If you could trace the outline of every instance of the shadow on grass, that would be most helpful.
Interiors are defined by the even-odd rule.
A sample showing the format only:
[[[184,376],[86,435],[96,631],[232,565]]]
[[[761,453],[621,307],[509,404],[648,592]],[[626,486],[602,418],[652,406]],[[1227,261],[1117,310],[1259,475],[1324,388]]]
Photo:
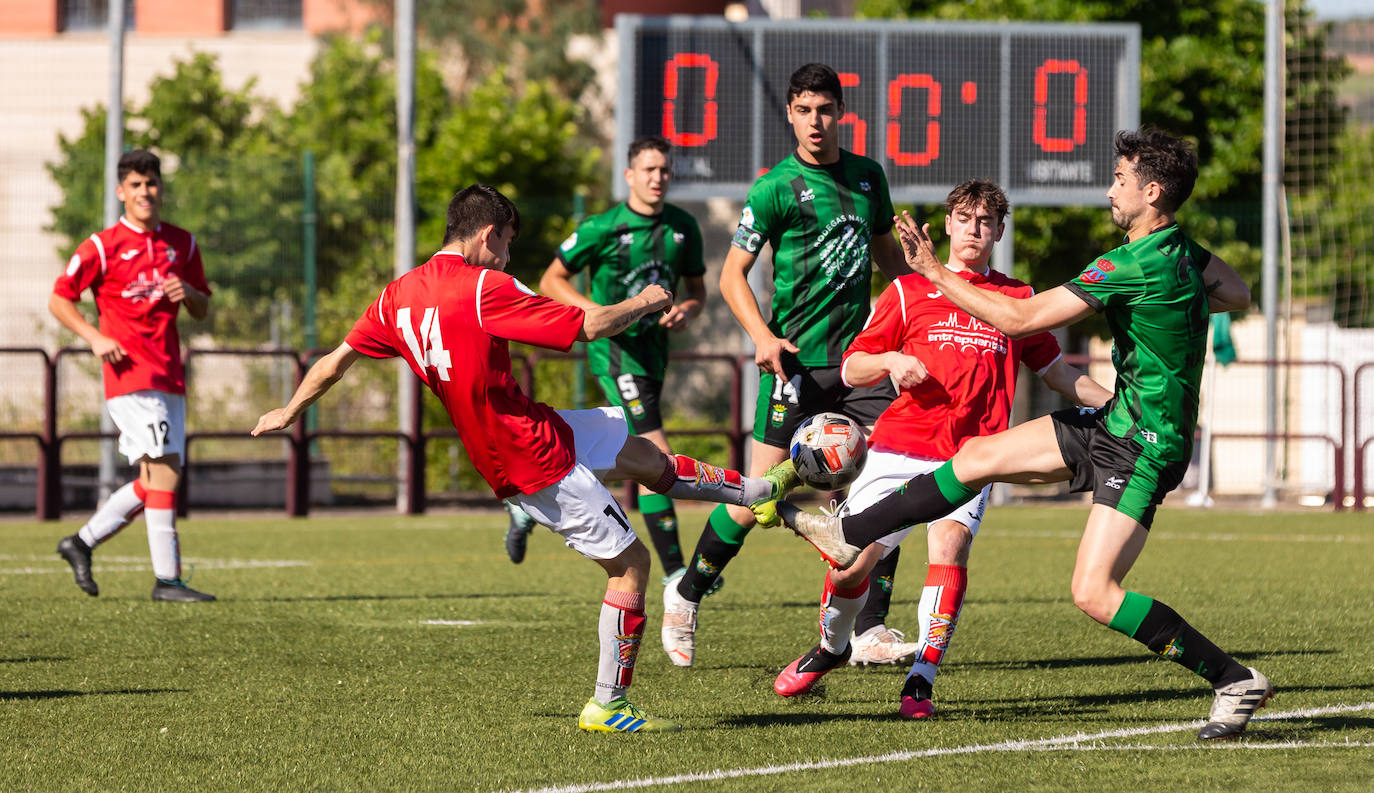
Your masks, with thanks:
[[[1142,647],[1140,652],[1114,656],[1096,656],[1073,658],[1007,660],[997,661],[949,661],[941,666],[945,669],[1018,670],[1047,670],[1088,667],[1128,665],[1146,662],[1163,662],[1163,660],[1152,655]],[[1244,663],[1262,663],[1263,659],[1284,656],[1310,656],[1339,654],[1339,650],[1329,649],[1293,651],[1274,650],[1233,652],[1232,657]]]
[[[240,602],[288,603],[295,602],[342,602],[424,600],[462,600],[538,598],[543,599],[555,597],[554,593],[546,593],[525,591],[517,593],[466,593],[381,595],[371,594],[247,598],[236,599]]]
[[[42,700],[97,695],[142,695],[172,693],[189,693],[189,690],[179,689],[115,689],[111,690],[98,690],[86,691],[64,690],[8,691],[0,691],[0,701]]]
[[[23,656],[25,657],[4,658],[0,658],[0,664],[15,663],[57,662],[73,660],[71,657],[51,656]]]

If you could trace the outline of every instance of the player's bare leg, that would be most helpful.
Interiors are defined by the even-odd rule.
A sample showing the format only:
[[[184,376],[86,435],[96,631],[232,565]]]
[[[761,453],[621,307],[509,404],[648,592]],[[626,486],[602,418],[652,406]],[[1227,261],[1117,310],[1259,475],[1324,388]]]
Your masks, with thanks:
[[[149,548],[156,580],[152,592],[152,599],[160,601],[183,602],[215,601],[215,596],[189,588],[183,578],[176,522],[176,491],[180,475],[180,456],[174,454],[152,460],[145,459],[140,462],[140,481],[147,494],[144,513],[147,526]]]

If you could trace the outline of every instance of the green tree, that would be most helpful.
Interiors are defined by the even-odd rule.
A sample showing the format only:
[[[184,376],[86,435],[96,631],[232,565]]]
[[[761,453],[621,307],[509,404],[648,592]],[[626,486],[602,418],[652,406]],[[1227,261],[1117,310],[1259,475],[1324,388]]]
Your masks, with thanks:
[[[130,148],[149,148],[162,153],[165,185],[163,217],[193,232],[206,262],[207,274],[217,291],[210,319],[190,325],[191,332],[211,332],[230,339],[261,332],[274,301],[299,297],[299,280],[282,277],[299,252],[299,234],[283,236],[282,225],[299,227],[300,199],[299,172],[283,167],[282,114],[272,103],[254,94],[252,81],[237,91],[225,87],[213,55],[197,54],[173,64],[172,74],[153,79],[146,105],[126,107],[124,139]],[[53,223],[47,229],[62,235],[64,256],[84,237],[103,226],[105,107],[82,110],[83,130],[74,138],[59,136],[60,159],[46,167],[63,192],[63,200],[52,208]]]

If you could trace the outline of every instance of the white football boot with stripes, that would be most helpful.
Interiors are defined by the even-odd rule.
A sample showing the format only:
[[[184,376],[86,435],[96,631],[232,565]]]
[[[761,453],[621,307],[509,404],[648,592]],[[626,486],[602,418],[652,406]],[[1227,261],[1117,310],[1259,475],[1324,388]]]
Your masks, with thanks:
[[[1204,741],[1237,737],[1244,730],[1255,711],[1264,706],[1273,694],[1273,686],[1265,676],[1254,668],[1248,668],[1253,677],[1217,689],[1207,722],[1197,736]]]

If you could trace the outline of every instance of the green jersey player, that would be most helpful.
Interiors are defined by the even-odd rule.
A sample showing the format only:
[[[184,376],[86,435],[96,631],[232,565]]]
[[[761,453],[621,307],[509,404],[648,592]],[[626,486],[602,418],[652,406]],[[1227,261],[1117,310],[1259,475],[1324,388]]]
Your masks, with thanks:
[[[681,280],[684,294],[667,313],[646,317],[620,334],[588,343],[589,364],[609,403],[622,408],[633,433],[649,439],[663,452],[672,453],[663,429],[660,400],[669,354],[669,332],[682,333],[703,308],[705,297],[702,237],[698,224],[688,212],[664,201],[672,176],[669,142],[653,135],[630,143],[624,177],[629,188],[628,200],[604,213],[588,218],[563,244],[539,283],[542,292],[562,302],[585,308],[618,303],[653,283],[675,292]],[[675,509],[669,497],[641,487],[638,504],[668,582],[682,576],[684,568]],[[583,295],[573,284],[573,278],[583,270],[590,274],[590,295]]]
[[[996,481],[1027,484],[1070,481],[1075,491],[1092,490],[1094,502],[1080,543],[1071,588],[1075,604],[1093,619],[1129,636],[1207,680],[1215,688],[1214,706],[1198,737],[1211,740],[1238,735],[1274,690],[1264,675],[1235,661],[1163,602],[1123,589],[1122,581],[1143,549],[1157,504],[1181,481],[1191,455],[1209,312],[1240,310],[1250,305],[1249,288],[1225,262],[1186,236],[1173,216],[1192,191],[1197,175],[1197,155],[1187,143],[1156,130],[1117,133],[1115,178],[1108,193],[1114,222],[1126,232],[1126,243],[1098,258],[1070,283],[1023,300],[976,289],[951,274],[937,261],[928,233],[905,214],[897,226],[909,262],[961,308],[1013,337],[1068,325],[1095,312],[1104,313],[1114,337],[1115,395],[1103,408],[1071,408],[968,443],[949,462],[860,513],[840,520],[802,513],[782,501],[777,510],[784,520],[839,566],[847,566],[864,546],[881,536],[941,514],[977,495],[984,485]],[[929,694],[917,681],[908,680],[902,711]]]
[[[845,110],[839,76],[828,66],[814,62],[797,69],[789,80],[786,113],[797,143],[795,152],[758,179],[750,190],[720,278],[722,296],[755,345],[755,360],[761,371],[749,470],[763,471],[785,459],[793,431],[808,416],[827,411],[843,412],[869,428],[896,396],[890,382],[852,390],[841,379],[840,365],[844,350],[861,329],[870,311],[871,268],[875,263],[889,279],[910,271],[891,232],[893,212],[885,175],[879,163],[840,149],[837,125]],[[682,580],[665,588],[664,649],[675,664],[689,667],[693,663],[697,609],[756,521],[749,509],[713,510]],[[746,279],[765,243],[773,249],[774,292],[771,319],[765,320]],[[870,608],[886,610],[881,598],[874,598]],[[892,576],[885,566],[873,576]]]

